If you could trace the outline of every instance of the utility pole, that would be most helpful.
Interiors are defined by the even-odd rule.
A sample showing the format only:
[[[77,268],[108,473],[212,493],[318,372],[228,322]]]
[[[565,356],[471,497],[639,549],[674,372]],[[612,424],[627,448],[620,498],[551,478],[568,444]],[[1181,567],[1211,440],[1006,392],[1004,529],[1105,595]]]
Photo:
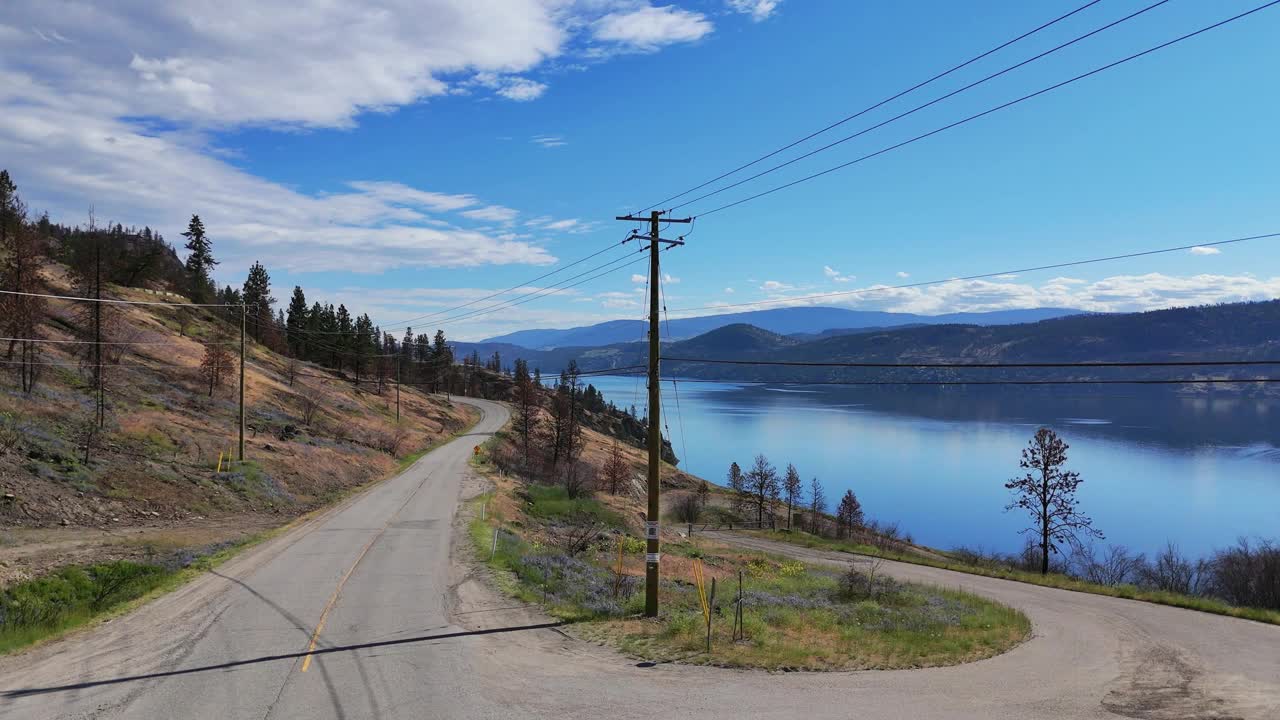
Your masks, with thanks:
[[[245,379],[246,345],[245,335],[247,314],[247,306],[242,304],[242,314],[240,330],[239,406],[239,430],[238,453],[240,462],[245,461]]]
[[[396,419],[397,425],[400,421],[400,400],[401,370],[402,360],[397,356],[397,368],[396,391]]]
[[[649,396],[646,540],[646,574],[645,617],[657,617],[660,555],[660,467],[662,442],[660,430],[660,384],[659,284],[661,280],[659,255],[661,243],[671,246],[684,244],[683,240],[667,240],[660,237],[660,222],[689,224],[693,218],[675,219],[661,217],[666,211],[652,211],[648,218],[629,216],[615,217],[619,221],[638,222],[649,221],[650,286],[648,392]],[[633,235],[626,240],[645,237],[641,235]]]

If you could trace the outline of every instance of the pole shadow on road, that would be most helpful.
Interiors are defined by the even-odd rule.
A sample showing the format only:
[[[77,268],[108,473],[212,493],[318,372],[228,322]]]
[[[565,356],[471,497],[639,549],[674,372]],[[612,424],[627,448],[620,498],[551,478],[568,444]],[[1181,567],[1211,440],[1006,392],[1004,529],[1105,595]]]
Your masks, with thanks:
[[[436,640],[553,628],[565,624],[558,621],[544,623],[411,637],[392,640],[318,648],[309,652],[305,651],[272,655],[182,669],[89,681],[57,686],[34,688],[22,688],[0,691],[0,697],[12,699],[28,696],[86,689],[102,686],[178,676],[284,660],[295,660],[309,655],[316,656],[367,649],[410,644]]]

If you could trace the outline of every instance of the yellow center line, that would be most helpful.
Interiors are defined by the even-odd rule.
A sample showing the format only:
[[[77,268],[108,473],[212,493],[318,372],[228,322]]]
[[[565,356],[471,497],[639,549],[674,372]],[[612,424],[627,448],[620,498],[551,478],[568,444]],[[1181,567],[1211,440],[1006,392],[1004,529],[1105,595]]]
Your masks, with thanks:
[[[328,616],[335,605],[345,585],[361,562],[393,522],[414,498],[424,485],[434,476],[436,468],[432,468],[423,478],[406,499],[362,549],[355,561],[341,579],[330,598],[323,609],[309,643],[300,671],[305,673],[309,668],[320,635],[325,625]],[[427,456],[417,462],[422,462]]]
[[[372,548],[375,543],[381,536],[392,520],[388,520],[387,524],[366,544],[355,561],[341,579],[321,613],[319,620],[313,633],[301,667],[301,672],[306,672],[311,664],[313,653],[328,616],[336,603],[345,585],[359,564]]]

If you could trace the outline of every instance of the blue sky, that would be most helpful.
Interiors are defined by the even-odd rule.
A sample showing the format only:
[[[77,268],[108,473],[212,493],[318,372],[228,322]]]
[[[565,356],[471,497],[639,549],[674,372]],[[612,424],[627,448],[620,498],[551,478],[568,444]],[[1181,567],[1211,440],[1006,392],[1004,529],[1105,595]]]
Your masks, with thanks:
[[[31,206],[65,222],[80,222],[91,204],[100,220],[152,225],[176,242],[191,212],[202,214],[221,260],[217,279],[238,284],[254,259],[266,264],[280,300],[298,283],[315,299],[339,301],[392,329],[402,319],[446,309],[527,281],[622,239],[628,228],[612,216],[645,207],[839,119],[1083,4],[1077,2],[692,0],[667,5],[638,0],[443,0],[363,3],[344,8],[317,0],[81,3],[16,0],[0,16],[0,157]],[[768,300],[930,313],[1053,305],[1115,311],[1280,296],[1276,240],[978,282],[800,300],[786,298],[953,277],[1081,258],[1280,231],[1277,70],[1280,66],[1279,6],[1151,56],[825,177],[698,221],[686,247],[665,255],[668,306],[673,310]],[[1261,4],[1262,0],[1171,0],[1131,21],[861,138],[678,212],[692,215],[896,143]],[[525,305],[443,325],[448,335],[468,340],[534,326],[565,326],[641,314],[642,284],[632,281],[638,265]],[[1104,0],[1041,33],[813,141],[796,152],[862,129],[1151,4]],[[528,287],[539,288],[615,257],[607,255]]]

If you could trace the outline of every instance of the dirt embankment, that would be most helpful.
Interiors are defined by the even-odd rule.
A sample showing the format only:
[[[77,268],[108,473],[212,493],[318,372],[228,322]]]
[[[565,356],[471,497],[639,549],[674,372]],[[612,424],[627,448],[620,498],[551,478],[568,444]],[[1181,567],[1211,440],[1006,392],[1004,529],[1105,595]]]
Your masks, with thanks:
[[[106,422],[99,430],[93,422],[96,395],[92,382],[95,360],[80,341],[87,316],[74,302],[50,301],[48,321],[37,328],[38,337],[51,342],[40,345],[39,379],[32,393],[21,392],[14,377],[0,381],[0,588],[60,565],[124,558],[143,559],[176,550],[220,545],[279,525],[395,471],[405,455],[448,439],[474,421],[477,411],[445,397],[367,380],[355,385],[350,378],[310,363],[297,362],[291,374],[288,359],[249,339],[245,371],[246,463],[231,462],[239,431],[239,326],[226,322],[218,309],[118,306],[110,310],[110,336],[123,344],[110,347],[103,364]],[[213,391],[200,369],[208,342],[227,342],[229,364]],[[155,296],[140,289],[112,288],[113,298],[154,301]],[[64,271],[54,265],[46,270],[51,289],[69,291]]]

